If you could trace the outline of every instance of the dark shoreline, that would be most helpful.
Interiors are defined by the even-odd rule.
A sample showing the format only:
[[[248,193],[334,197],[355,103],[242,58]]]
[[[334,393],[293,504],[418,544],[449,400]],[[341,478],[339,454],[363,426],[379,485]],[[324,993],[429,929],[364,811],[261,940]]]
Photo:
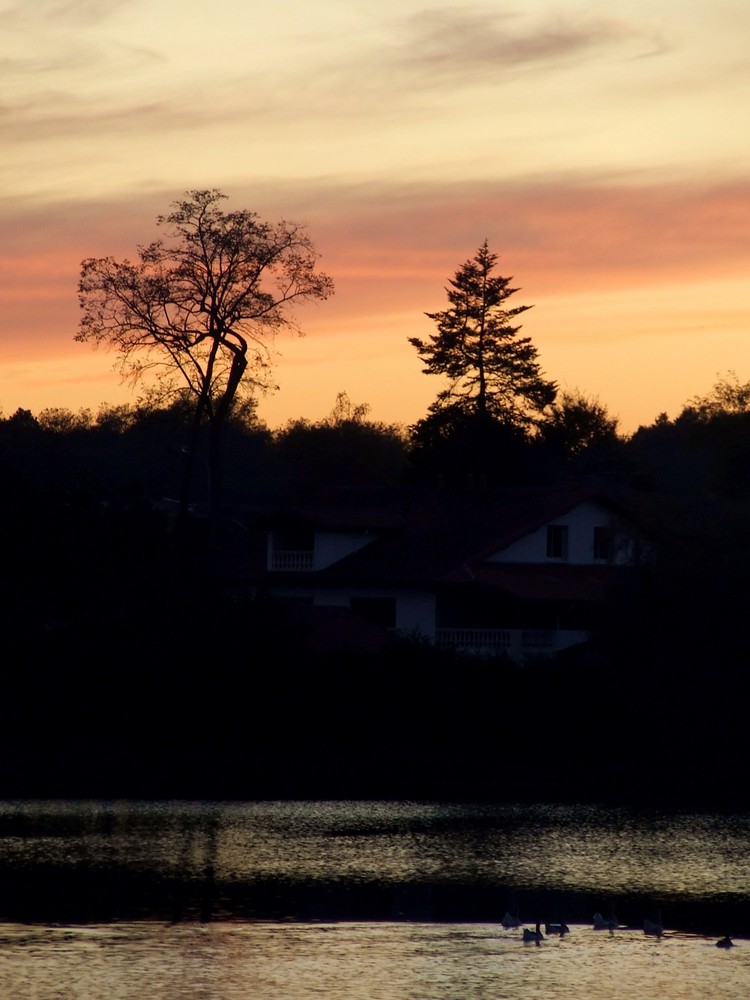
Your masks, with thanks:
[[[52,924],[94,924],[136,921],[191,922],[258,921],[291,922],[403,922],[496,924],[502,934],[501,920],[509,897],[515,900],[523,924],[564,920],[567,924],[591,927],[592,915],[603,906],[601,894],[517,889],[511,886],[458,885],[424,882],[393,884],[350,882],[286,882],[279,880],[241,882],[191,881],[163,878],[133,877],[118,869],[76,869],[48,868],[32,873],[2,872],[4,898],[0,907],[0,923]],[[617,899],[617,913],[622,929],[642,929],[644,914],[652,913],[656,902],[662,913],[665,931],[750,938],[750,920],[747,898],[740,895],[697,900],[631,894]]]

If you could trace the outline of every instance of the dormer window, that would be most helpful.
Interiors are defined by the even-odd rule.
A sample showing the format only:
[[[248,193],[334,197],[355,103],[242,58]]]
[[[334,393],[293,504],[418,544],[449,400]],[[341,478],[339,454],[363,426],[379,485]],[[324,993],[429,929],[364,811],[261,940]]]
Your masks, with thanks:
[[[568,560],[568,525],[553,524],[547,526],[547,546],[546,553],[548,559]]]

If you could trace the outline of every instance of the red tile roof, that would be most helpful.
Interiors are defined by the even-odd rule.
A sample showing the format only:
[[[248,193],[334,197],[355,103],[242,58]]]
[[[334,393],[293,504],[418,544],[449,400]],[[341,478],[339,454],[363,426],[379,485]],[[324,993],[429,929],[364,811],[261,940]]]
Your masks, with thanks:
[[[441,583],[473,582],[502,590],[519,598],[529,600],[569,600],[594,602],[602,600],[620,576],[622,569],[609,565],[538,564],[494,564],[480,563],[465,564],[441,578]]]

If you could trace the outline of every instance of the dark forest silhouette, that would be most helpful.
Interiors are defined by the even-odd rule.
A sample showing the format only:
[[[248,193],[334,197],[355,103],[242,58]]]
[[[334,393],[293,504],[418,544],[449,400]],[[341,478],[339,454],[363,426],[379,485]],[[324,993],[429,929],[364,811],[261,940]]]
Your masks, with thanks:
[[[560,408],[533,432],[508,435],[503,423],[455,424],[434,439],[375,421],[342,394],[329,418],[316,422],[300,419],[275,432],[262,425],[251,404],[235,414],[226,431],[225,507],[214,546],[206,546],[199,488],[188,534],[173,532],[169,501],[177,488],[191,415],[187,404],[104,407],[96,414],[21,410],[0,421],[3,592],[2,599],[3,725],[0,794],[5,796],[344,797],[546,797],[742,803],[748,753],[744,734],[748,689],[743,623],[749,593],[750,411],[715,403],[731,381],[725,380],[673,420],[662,416],[630,436],[619,435],[602,405],[569,398],[570,422]],[[242,544],[241,507],[275,506],[340,490],[366,501],[401,490],[437,491],[553,484],[585,476],[626,489],[647,553],[606,606],[599,629],[585,649],[519,667],[503,660],[467,659],[402,638],[378,653],[322,653],[309,645],[305,629],[282,602],[244,596],[226,584]]]

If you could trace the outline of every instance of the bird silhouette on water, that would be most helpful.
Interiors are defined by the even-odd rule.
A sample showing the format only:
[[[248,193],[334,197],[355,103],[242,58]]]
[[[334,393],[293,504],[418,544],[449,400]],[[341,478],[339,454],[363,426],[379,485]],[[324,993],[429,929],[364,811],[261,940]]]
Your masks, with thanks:
[[[524,928],[523,933],[523,941],[526,943],[536,943],[538,946],[545,938],[541,931],[541,923],[537,921],[535,931],[528,928]]]
[[[645,919],[643,926],[644,934],[659,938],[664,934],[664,929],[660,913],[659,913],[656,920]]]
[[[592,919],[594,930],[606,930],[613,931],[619,926],[619,922],[613,911],[608,918],[604,918],[600,912],[595,912]]]

